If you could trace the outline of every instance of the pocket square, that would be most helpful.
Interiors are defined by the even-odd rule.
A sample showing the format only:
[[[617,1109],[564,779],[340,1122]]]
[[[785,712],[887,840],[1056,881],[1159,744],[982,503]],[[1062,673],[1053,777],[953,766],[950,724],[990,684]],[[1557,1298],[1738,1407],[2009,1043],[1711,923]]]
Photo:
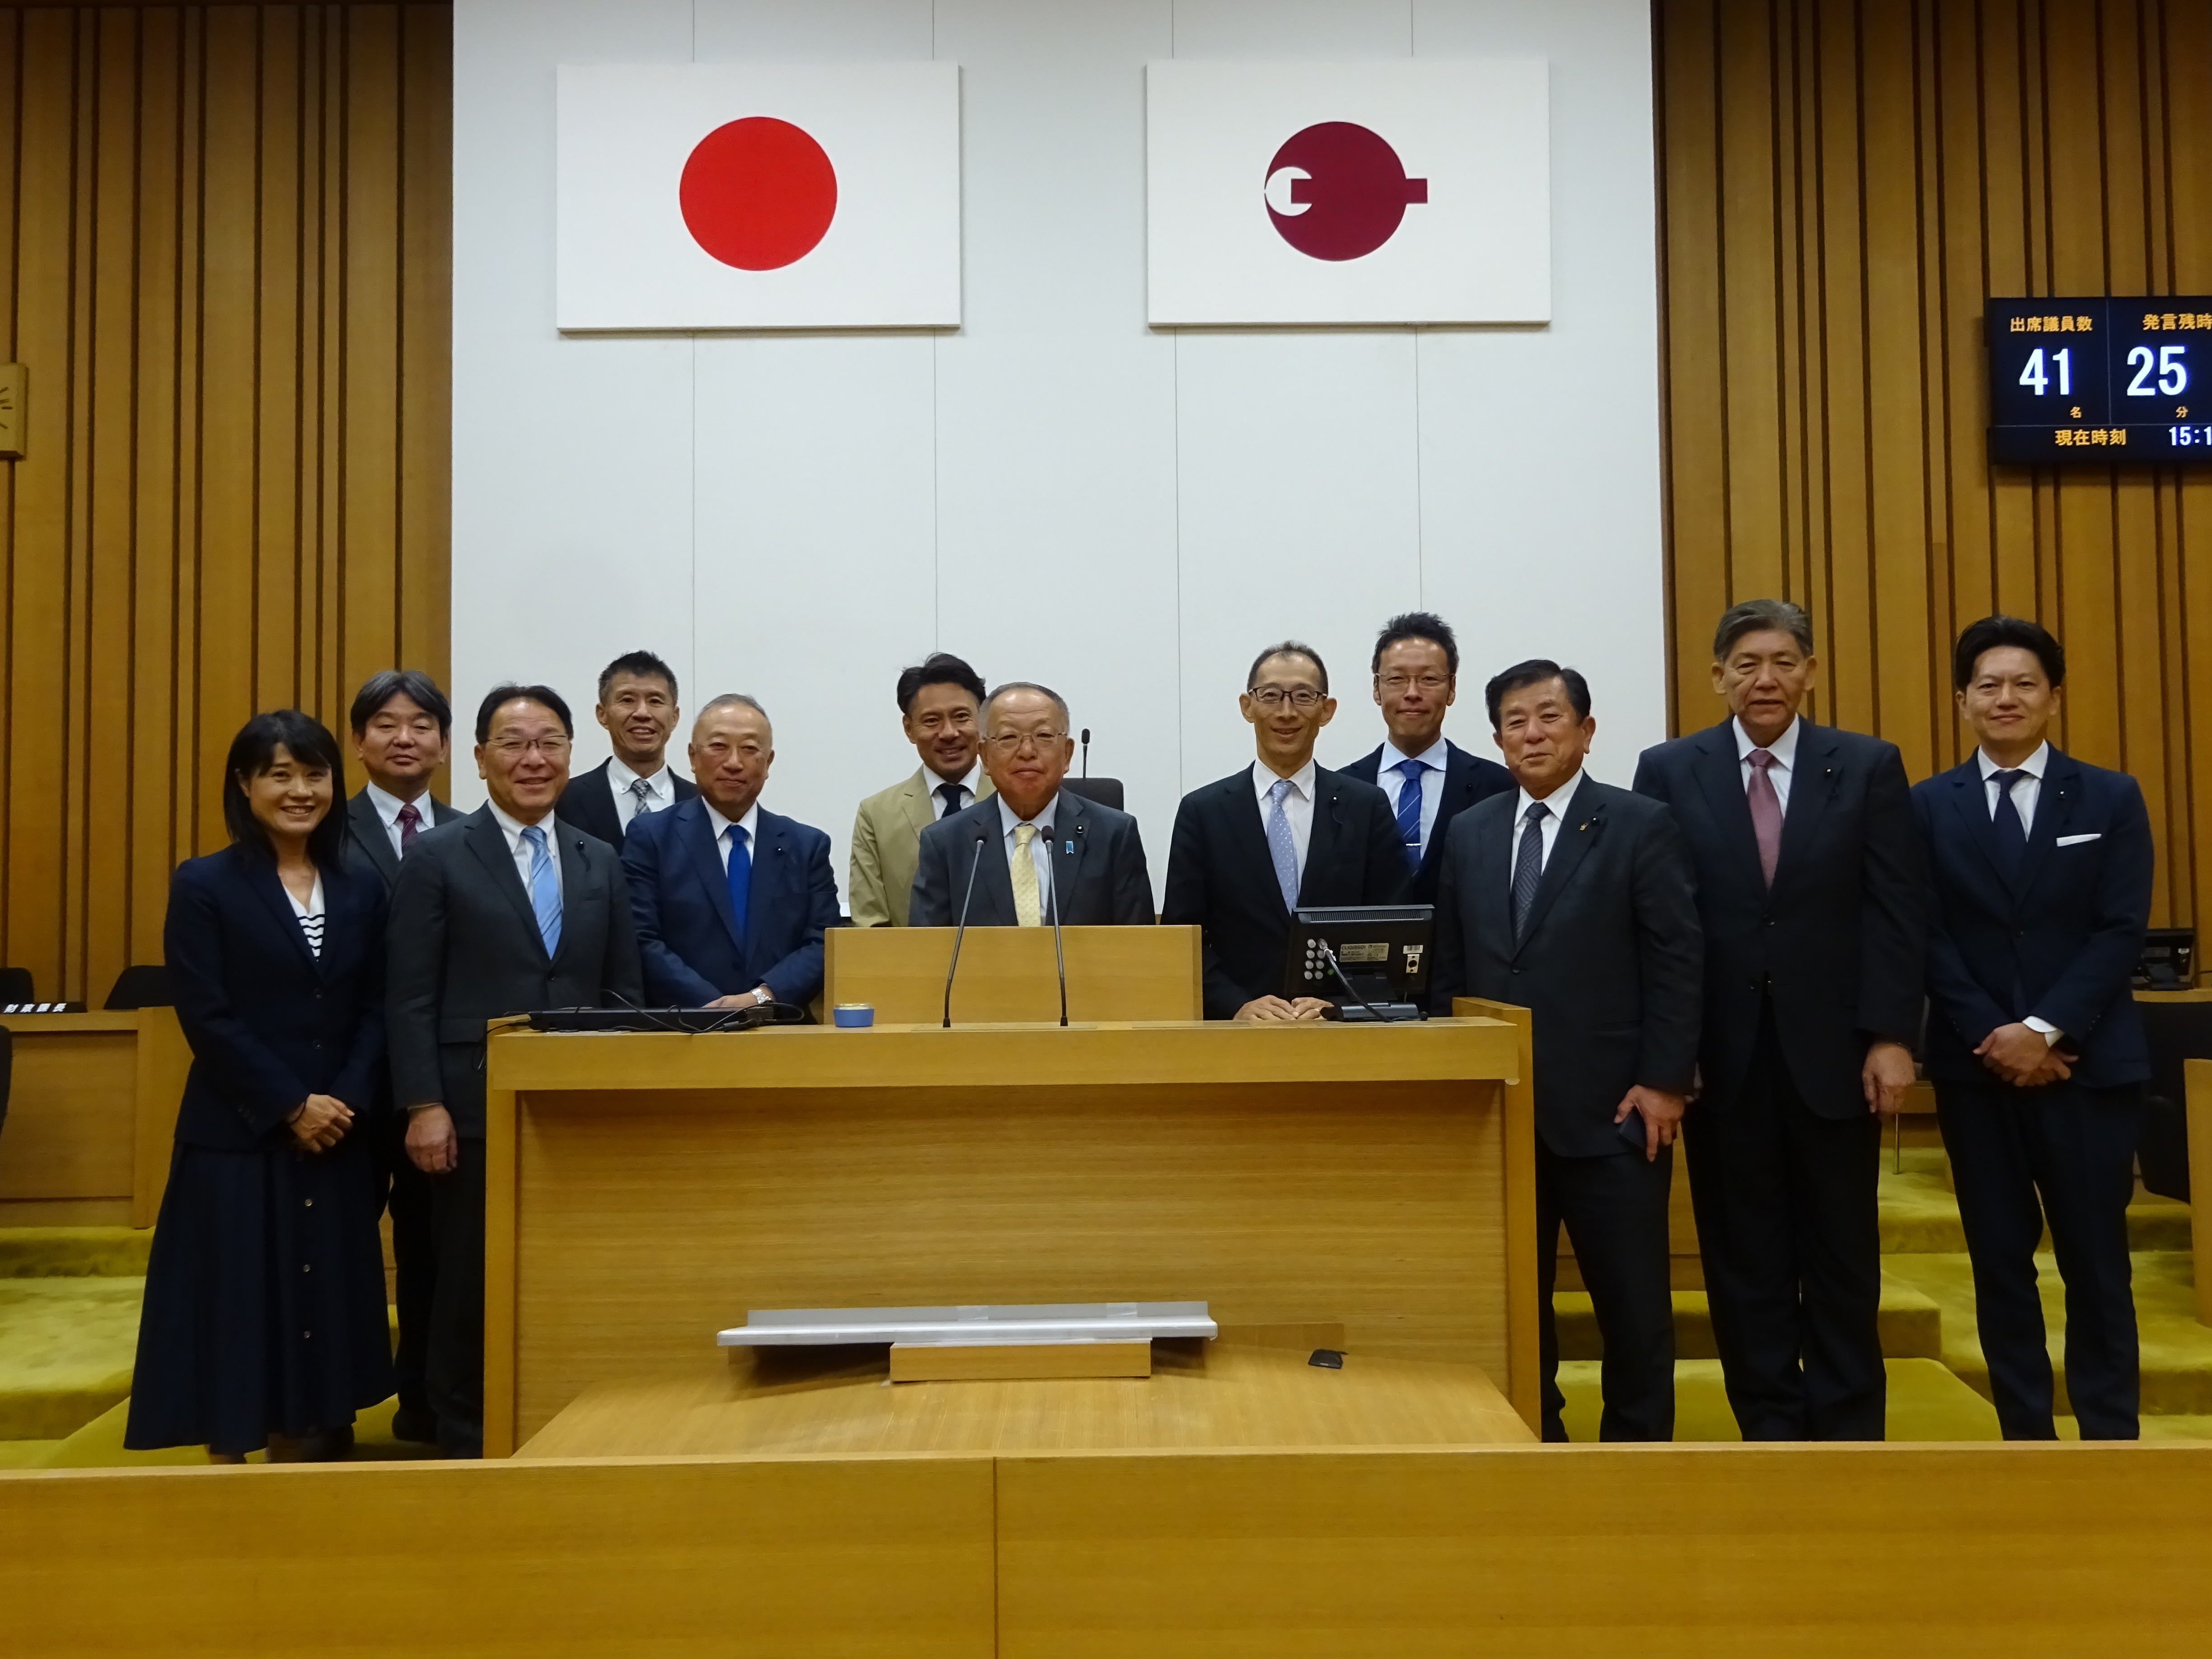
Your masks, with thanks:
[[[2101,838],[2101,831],[2057,837],[2054,845],[2058,848],[2093,842]]]

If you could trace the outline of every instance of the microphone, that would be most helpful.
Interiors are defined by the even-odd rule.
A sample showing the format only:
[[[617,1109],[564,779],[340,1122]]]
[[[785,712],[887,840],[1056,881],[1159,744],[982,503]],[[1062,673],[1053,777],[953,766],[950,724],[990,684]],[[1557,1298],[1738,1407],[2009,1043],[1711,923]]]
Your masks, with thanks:
[[[1064,1028],[1068,1025],[1066,977],[1059,908],[1057,901],[1060,881],[1056,865],[1050,856],[1048,841],[1048,863],[1054,865],[1050,896],[1060,998],[1060,1025]],[[1080,834],[1082,826],[1079,821],[1075,832]]]
[[[1079,735],[1082,746],[1082,776],[1087,779],[1087,768],[1088,750],[1091,742],[1091,732],[1089,728],[1083,728]]]
[[[988,839],[988,832],[979,829],[976,834],[969,877],[959,916],[956,938],[945,988],[942,1027],[951,1029],[951,997],[981,852]]]

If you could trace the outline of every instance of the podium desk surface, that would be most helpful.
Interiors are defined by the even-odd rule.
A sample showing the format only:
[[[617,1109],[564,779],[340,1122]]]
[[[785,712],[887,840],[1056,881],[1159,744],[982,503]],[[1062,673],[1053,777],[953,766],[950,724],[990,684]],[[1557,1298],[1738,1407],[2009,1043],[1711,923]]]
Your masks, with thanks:
[[[490,1089],[537,1097],[560,1092],[1040,1086],[1371,1082],[1519,1081],[1517,1038],[1511,1024],[1486,1018],[1382,1025],[1330,1022],[1274,1025],[1198,1021],[1072,1024],[892,1025],[853,1030],[808,1025],[711,1035],[495,1031],[489,1045]]]
[[[1532,1443],[1535,1437],[1485,1373],[1478,1367],[1347,1354],[1342,1370],[1310,1366],[1305,1349],[1164,1340],[1155,1344],[1152,1377],[887,1382],[888,1362],[882,1347],[741,1353],[665,1378],[617,1380],[589,1387],[515,1454],[520,1457],[678,1456],[1195,1450],[1360,1446],[1437,1447]]]

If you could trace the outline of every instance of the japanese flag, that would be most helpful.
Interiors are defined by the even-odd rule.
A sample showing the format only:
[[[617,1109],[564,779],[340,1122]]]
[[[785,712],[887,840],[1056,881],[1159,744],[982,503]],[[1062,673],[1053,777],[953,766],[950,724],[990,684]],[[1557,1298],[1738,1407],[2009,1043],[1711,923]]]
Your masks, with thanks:
[[[809,67],[764,64],[563,67],[558,71],[556,320],[562,331],[957,325],[960,320],[959,78],[957,64],[912,63]]]
[[[1544,323],[1550,319],[1548,67],[1541,60],[1403,60],[1357,64],[1238,64],[1184,60],[1151,64],[1147,74],[1148,317],[1152,324]]]

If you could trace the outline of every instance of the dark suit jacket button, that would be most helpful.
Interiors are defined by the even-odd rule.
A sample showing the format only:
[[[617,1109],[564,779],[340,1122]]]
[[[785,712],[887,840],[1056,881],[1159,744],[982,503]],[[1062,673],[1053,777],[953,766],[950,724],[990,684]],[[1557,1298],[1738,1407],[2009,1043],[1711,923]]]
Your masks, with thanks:
[[[1747,988],[1755,991],[1759,990],[1759,981],[1754,978],[1747,981]]]
[[[319,1050],[323,1046],[321,1039],[314,1039],[311,1046],[314,1048]]]

